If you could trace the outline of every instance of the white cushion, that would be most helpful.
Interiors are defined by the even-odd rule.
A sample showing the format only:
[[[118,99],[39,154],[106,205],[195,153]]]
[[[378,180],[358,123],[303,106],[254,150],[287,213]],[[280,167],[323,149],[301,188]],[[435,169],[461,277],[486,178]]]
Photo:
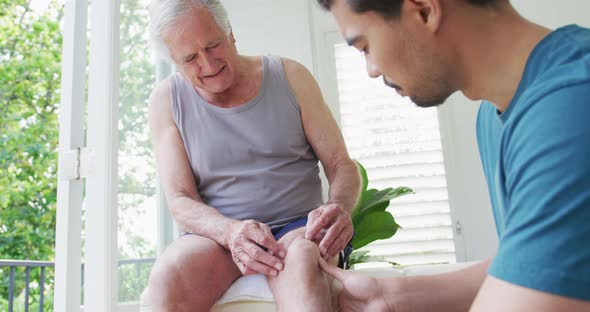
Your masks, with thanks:
[[[237,279],[217,302],[217,304],[221,304],[238,301],[263,301],[274,302],[274,298],[265,278],[261,273],[256,275],[251,275],[243,277]]]

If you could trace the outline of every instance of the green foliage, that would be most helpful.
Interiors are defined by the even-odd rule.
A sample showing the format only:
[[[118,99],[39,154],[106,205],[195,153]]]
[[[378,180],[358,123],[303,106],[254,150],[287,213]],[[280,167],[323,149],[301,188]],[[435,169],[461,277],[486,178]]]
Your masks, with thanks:
[[[137,301],[142,292],[146,286],[153,263],[151,264],[144,264],[140,266],[132,265],[120,265],[118,272],[119,275],[118,284],[119,293],[118,294],[119,302],[126,302]]]
[[[135,226],[136,218],[145,213],[139,208],[156,195],[156,167],[151,146],[147,117],[147,101],[155,83],[155,66],[152,61],[151,49],[148,44],[148,35],[147,31],[149,18],[147,7],[149,0],[122,0],[120,4],[120,58],[119,137],[118,195],[119,217],[118,223],[119,233],[119,259],[153,258],[156,254],[154,247],[142,237],[137,234]],[[152,265],[144,264],[138,269],[133,265],[121,265],[118,270],[119,302],[137,301],[147,282]]]
[[[119,117],[119,171],[118,175],[119,235],[125,239],[119,241],[119,259],[155,257],[155,248],[143,238],[137,234],[134,224],[136,217],[144,213],[139,208],[151,199],[155,198],[157,181],[155,170],[156,166],[150,139],[148,123],[147,100],[154,87],[156,70],[152,60],[152,54],[148,42],[148,28],[149,16],[147,8],[149,0],[122,0],[120,6],[120,94]],[[145,287],[146,278],[140,276],[141,286],[134,275],[127,274],[127,268],[119,268],[120,277],[119,298],[123,301],[138,300],[139,294],[138,289]],[[130,288],[125,285],[136,285]]]
[[[361,177],[362,185],[361,193],[357,204],[353,210],[351,216],[355,232],[355,236],[352,241],[353,250],[357,250],[376,240],[389,238],[393,236],[400,227],[395,221],[394,217],[385,209],[389,206],[390,201],[398,197],[414,193],[413,190],[407,187],[387,188],[382,190],[372,189],[368,189],[368,177],[365,168],[357,161],[356,163]],[[378,257],[368,255],[368,251],[354,251],[348,262],[348,266],[358,263],[372,261],[384,261]]]
[[[412,189],[405,187],[400,187],[396,188],[387,188],[383,190],[379,190],[373,189],[365,190],[361,193],[360,200],[352,213],[353,224],[356,226],[360,225],[365,217],[373,213],[385,211],[392,199],[405,195],[413,193]]]
[[[60,64],[62,39],[59,33],[59,21],[63,10],[54,0],[46,12],[34,14],[29,7],[29,0],[0,1],[0,144],[2,148],[0,154],[0,258],[53,260],[55,218],[58,123],[57,111],[59,102],[61,69]],[[0,297],[7,298],[8,273],[6,269],[0,274]],[[17,271],[16,295],[24,288],[24,272]],[[46,287],[53,284],[53,272],[46,271]],[[31,280],[38,280],[40,274],[34,269],[31,273]],[[51,299],[47,298],[46,303],[51,304]]]
[[[379,239],[386,239],[392,237],[400,227],[395,221],[391,213],[384,211],[375,211],[367,214],[359,223],[355,228],[355,232],[358,234],[353,241],[353,246],[355,249],[359,249],[372,242]]]

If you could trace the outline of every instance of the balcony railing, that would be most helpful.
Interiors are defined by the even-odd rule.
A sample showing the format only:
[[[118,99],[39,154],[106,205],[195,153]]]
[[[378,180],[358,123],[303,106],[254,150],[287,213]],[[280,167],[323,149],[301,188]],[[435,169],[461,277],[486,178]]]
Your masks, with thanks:
[[[29,298],[30,274],[32,268],[40,268],[39,287],[39,312],[43,311],[45,280],[45,274],[46,268],[53,268],[55,263],[43,261],[32,261],[10,260],[0,260],[0,270],[3,270],[4,266],[9,268],[8,300],[8,312],[13,312],[15,283],[15,272],[17,267],[25,267],[25,304],[24,308],[25,312],[29,312]]]
[[[45,299],[46,278],[47,270],[52,270],[54,267],[54,263],[45,261],[15,260],[0,260],[0,271],[4,271],[7,267],[9,276],[8,281],[8,312],[14,312],[15,297],[20,294],[15,294],[15,286],[17,282],[15,274],[18,269],[24,268],[24,311],[29,312],[31,294],[30,294],[31,274],[32,270],[39,270],[39,279],[34,281],[38,283],[39,291],[38,311],[43,312]],[[149,266],[154,263],[155,258],[146,258],[144,259],[133,259],[119,260],[118,265],[120,270],[124,266],[133,265],[135,274],[134,278],[137,282],[141,279],[142,267]],[[84,266],[82,263],[82,276],[81,285],[84,285]]]

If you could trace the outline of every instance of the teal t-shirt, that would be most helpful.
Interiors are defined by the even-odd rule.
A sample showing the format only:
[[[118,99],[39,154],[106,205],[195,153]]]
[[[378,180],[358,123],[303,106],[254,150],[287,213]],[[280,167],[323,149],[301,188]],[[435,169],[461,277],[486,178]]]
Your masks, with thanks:
[[[500,114],[493,105],[485,101],[481,105],[477,120],[477,138],[482,163],[488,186],[500,243],[497,254],[490,267],[489,274],[510,283],[558,295],[590,301],[590,29],[571,25],[553,31],[537,45],[528,59],[524,73],[516,93],[507,110]]]

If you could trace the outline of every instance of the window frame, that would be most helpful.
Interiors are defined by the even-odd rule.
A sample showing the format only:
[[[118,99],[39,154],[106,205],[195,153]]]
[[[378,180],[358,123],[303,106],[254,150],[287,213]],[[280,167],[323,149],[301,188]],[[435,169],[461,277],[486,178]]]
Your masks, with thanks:
[[[85,105],[84,96],[86,77],[86,46],[88,15],[88,0],[66,1],[64,11],[64,39],[62,65],[62,94],[60,122],[60,153],[58,157],[61,168],[74,167],[78,176],[61,176],[58,185],[56,244],[56,277],[54,299],[54,310],[59,311],[72,311],[80,309],[82,251],[81,247],[83,190],[85,185],[86,210],[85,219],[93,222],[85,222],[84,275],[84,305],[86,311],[115,311],[118,305],[117,286],[117,215],[117,179],[119,70],[119,30],[120,0],[106,0],[94,2],[92,8],[90,35],[92,39],[89,57],[88,92],[88,120],[86,146],[84,146],[84,115]],[[72,152],[77,153],[75,158],[68,157]],[[86,174],[81,176],[82,168]]]
[[[79,151],[84,145],[84,111],[87,26],[87,0],[67,1],[64,8],[64,21],[61,90],[61,98],[59,122],[59,138],[57,199],[56,216],[55,280],[54,297],[54,311],[73,311],[80,308],[81,280],[81,252],[82,206],[84,181],[80,179],[71,179],[64,177],[66,165],[72,160],[66,156],[73,151]]]

